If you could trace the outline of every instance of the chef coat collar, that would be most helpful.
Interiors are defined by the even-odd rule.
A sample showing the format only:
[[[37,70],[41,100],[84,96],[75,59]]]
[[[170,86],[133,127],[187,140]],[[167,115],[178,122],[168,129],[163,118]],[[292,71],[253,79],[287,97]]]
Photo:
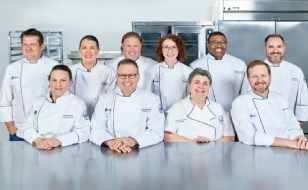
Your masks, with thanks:
[[[61,96],[56,99],[55,104],[61,103],[61,102],[65,101],[70,94],[71,93],[67,90],[68,91]],[[53,102],[50,96],[51,96],[51,92],[47,94],[46,98],[48,102],[53,103]]]
[[[166,62],[162,62],[161,64],[160,62],[160,66],[165,68],[169,68],[168,64]],[[173,68],[179,67],[180,63],[179,65],[179,61],[176,62],[178,63],[175,63],[173,67],[175,67]]]
[[[96,64],[92,67],[90,71],[97,69],[98,67],[99,62],[96,60]],[[81,67],[79,69],[83,71],[88,72],[87,68],[82,64],[82,61],[81,63]]]
[[[218,60],[218,58],[217,57],[213,55],[209,52],[208,54],[211,60],[212,59]],[[222,60],[223,60],[225,55],[227,54],[225,53],[222,57],[221,61]]]
[[[275,66],[266,58],[264,62],[266,63],[271,67],[280,67],[284,60],[282,58],[282,60],[279,65],[280,66]]]
[[[188,102],[190,102],[192,104],[197,106],[191,99],[191,95],[188,95],[186,98]],[[206,102],[204,107],[210,105],[210,101],[209,98],[206,98]]]
[[[142,56],[141,55],[135,60],[134,61],[136,62],[137,64],[137,62]],[[124,54],[122,55],[123,59],[129,59],[125,57]]]
[[[130,95],[129,97],[133,97],[137,96],[140,90],[138,86]],[[124,97],[125,97],[119,86],[115,89],[117,90],[115,91],[117,95]]]
[[[36,63],[33,63],[32,64],[40,63],[43,62],[44,58],[45,58],[43,54],[41,54],[41,56],[37,61]],[[26,59],[22,62],[27,63],[31,64],[31,63],[28,59],[27,58],[23,58]]]
[[[263,98],[263,97],[257,94],[252,90],[250,91],[250,95],[251,95],[253,99],[259,99],[264,100],[270,98],[272,95],[271,91],[269,89],[268,93],[267,98]]]
[[[190,113],[186,116],[189,116],[189,118],[193,119],[200,122],[204,123],[204,119],[200,118],[200,115],[198,114],[194,114],[197,113],[192,110],[200,108],[191,100],[191,99],[190,95],[188,95],[186,100],[192,105],[192,107]],[[206,103],[202,110],[203,110],[203,112],[207,115],[209,120],[211,120],[215,118],[216,118],[216,116],[212,111],[209,106],[210,106],[211,103],[208,97],[206,100]],[[207,123],[206,124],[211,126],[214,127],[211,124]]]

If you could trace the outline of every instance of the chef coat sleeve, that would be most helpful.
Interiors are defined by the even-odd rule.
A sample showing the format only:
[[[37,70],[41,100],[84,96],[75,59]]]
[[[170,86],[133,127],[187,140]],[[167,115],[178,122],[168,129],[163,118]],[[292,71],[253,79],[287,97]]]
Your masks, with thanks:
[[[107,89],[107,92],[109,92],[113,90],[114,90],[116,82],[116,75],[110,68],[110,72],[108,76],[109,85]]]
[[[250,117],[250,113],[247,107],[250,105],[245,104],[244,100],[240,97],[236,99],[235,99],[233,103],[232,104],[231,114],[232,120],[240,141],[245,144],[249,145],[266,146],[270,146],[274,141],[275,137],[266,134],[264,131],[258,130]]]
[[[29,113],[26,117],[23,123],[23,126],[17,132],[19,137],[22,138],[23,138],[28,142],[32,144],[35,139],[41,137],[42,139],[42,137],[37,131],[37,125],[35,121],[37,118],[37,112],[34,110],[37,110],[38,105],[41,105],[39,106],[40,108],[43,104],[43,101],[45,100],[39,100],[36,98],[35,97],[34,103]]]
[[[164,130],[164,124],[165,118],[163,110],[160,107],[160,102],[158,96],[156,96],[151,100],[152,104],[151,109],[147,118],[146,125],[145,127],[144,125],[145,131],[139,134],[130,136],[133,138],[138,142],[139,146],[139,148],[141,148],[156,144],[162,141],[163,140]]]
[[[298,76],[299,76],[298,92],[297,93],[295,109],[295,115],[298,121],[307,121],[308,119],[308,97],[307,84],[303,73],[300,69]]]
[[[304,136],[303,131],[300,126],[299,123],[294,115],[292,111],[289,107],[287,102],[284,98],[283,100],[283,105],[284,109],[283,110],[284,114],[284,118],[288,127],[287,131],[288,139],[293,140],[299,135]]]
[[[12,103],[13,99],[12,90],[10,85],[11,75],[11,70],[9,66],[8,66],[5,71],[4,77],[3,79],[1,88],[0,93],[0,121],[3,122],[8,122],[13,121],[13,110]]]
[[[78,105],[76,109],[72,131],[66,134],[56,137],[59,141],[61,141],[63,147],[78,143],[82,143],[88,141],[90,134],[90,122],[89,117],[87,114],[87,109],[85,103],[82,101],[77,101]]]
[[[224,120],[223,124],[224,124],[223,136],[235,136],[234,129],[231,121],[229,112],[225,111],[221,105],[220,107],[223,117],[223,122]]]
[[[176,120],[175,115],[176,117],[177,110],[175,105],[174,105],[166,111],[165,127],[164,131],[168,131],[174,133],[172,134],[176,134],[178,129],[178,128],[177,124],[175,120]],[[183,109],[182,111],[184,111]]]
[[[101,146],[103,142],[114,139],[115,137],[109,132],[108,127],[108,117],[106,113],[106,112],[110,112],[113,111],[114,108],[113,107],[106,111],[105,109],[107,109],[106,106],[107,104],[104,99],[107,99],[102,96],[105,94],[101,95],[100,95],[99,99],[96,105],[95,110],[92,116],[91,125],[91,130],[90,141],[100,146]]]

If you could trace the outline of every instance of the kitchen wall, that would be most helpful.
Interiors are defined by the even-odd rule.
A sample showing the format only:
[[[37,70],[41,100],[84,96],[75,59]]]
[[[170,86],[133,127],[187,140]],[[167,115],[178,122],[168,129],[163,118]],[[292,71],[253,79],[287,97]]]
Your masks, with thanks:
[[[3,75],[8,62],[8,47],[7,36],[9,31],[14,30],[24,30],[32,27],[42,30],[59,30],[63,31],[64,45],[64,64],[70,65],[71,61],[67,57],[70,52],[78,49],[79,40],[84,36],[88,34],[96,36],[99,40],[101,50],[120,50],[120,43],[122,35],[132,29],[131,25],[131,21],[212,21],[212,6],[217,4],[219,0],[195,0],[191,1],[183,0],[114,0],[110,1],[102,0],[57,0],[47,1],[29,0],[25,1],[19,0],[0,0],[0,56],[2,61],[0,63],[0,82],[2,82]],[[8,140],[8,134],[4,123],[0,123],[0,141]]]

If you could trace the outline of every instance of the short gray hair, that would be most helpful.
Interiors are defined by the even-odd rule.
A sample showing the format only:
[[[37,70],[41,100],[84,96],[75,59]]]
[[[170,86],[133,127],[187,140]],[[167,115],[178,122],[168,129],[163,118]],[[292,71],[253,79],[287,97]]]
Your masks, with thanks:
[[[212,85],[212,78],[210,74],[207,70],[204,70],[200,68],[197,68],[193,70],[190,74],[188,78],[188,83],[191,84],[193,78],[197,75],[206,76],[210,81],[210,85]]]

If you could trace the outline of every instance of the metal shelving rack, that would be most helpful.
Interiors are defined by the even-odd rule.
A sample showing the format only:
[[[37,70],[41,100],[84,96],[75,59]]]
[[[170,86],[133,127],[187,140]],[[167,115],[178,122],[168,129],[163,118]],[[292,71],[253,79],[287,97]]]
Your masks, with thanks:
[[[57,61],[61,64],[63,64],[63,40],[62,31],[41,30],[43,31],[39,31],[42,33],[44,37],[44,43],[45,47],[43,51],[42,50],[43,55],[49,58],[53,59]],[[13,30],[15,31],[10,31],[8,35],[8,52],[9,64],[18,60],[24,58],[21,48],[21,41],[20,36],[23,31],[24,30]]]

